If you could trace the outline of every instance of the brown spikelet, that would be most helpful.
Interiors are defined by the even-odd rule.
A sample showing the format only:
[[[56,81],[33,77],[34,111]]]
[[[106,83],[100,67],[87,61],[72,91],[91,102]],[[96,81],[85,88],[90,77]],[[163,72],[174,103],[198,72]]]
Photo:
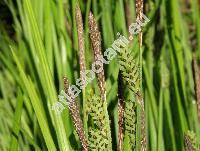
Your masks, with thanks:
[[[78,40],[79,52],[79,56],[80,72],[86,73],[85,72],[86,68],[85,61],[85,48],[84,37],[83,24],[81,12],[79,5],[77,3],[76,8],[76,24],[78,32]],[[80,74],[81,81],[85,81],[85,76],[84,78],[83,74]]]
[[[94,61],[100,63],[100,65],[95,68],[102,68],[102,71],[98,73],[97,74],[99,88],[100,88],[101,97],[105,102],[106,98],[105,85],[105,80],[103,66],[103,61],[102,63],[99,59],[99,55],[100,56],[102,55],[101,48],[101,37],[98,27],[97,23],[92,13],[90,11],[89,16],[89,21],[90,37],[92,45],[93,52],[94,56]]]
[[[198,118],[200,122],[200,74],[198,64],[196,59],[193,59],[193,73],[195,86],[196,100],[197,104],[197,108]]]
[[[81,140],[82,147],[84,151],[88,151],[88,143],[86,138],[85,135],[83,127],[83,123],[80,116],[80,112],[76,102],[75,100],[71,98],[71,100],[68,100],[68,105],[72,119],[76,130],[79,136],[80,142]],[[63,78],[64,84],[64,90],[66,94],[70,97],[70,94],[68,93],[69,85],[68,79],[65,77]]]
[[[118,114],[119,118],[118,125],[119,129],[118,130],[118,151],[122,151],[123,150],[122,146],[123,146],[122,142],[123,144],[123,135],[124,119],[124,111],[125,101],[123,95],[123,81],[121,73],[121,71],[119,71],[118,80]]]

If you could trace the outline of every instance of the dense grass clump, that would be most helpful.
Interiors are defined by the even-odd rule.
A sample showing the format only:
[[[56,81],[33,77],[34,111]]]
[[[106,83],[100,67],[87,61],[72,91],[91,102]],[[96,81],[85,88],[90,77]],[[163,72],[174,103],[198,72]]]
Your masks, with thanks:
[[[0,5],[0,130],[0,151],[14,150],[27,151],[33,150],[42,151],[69,151],[73,150],[128,151],[134,150],[139,151],[169,151],[196,151],[200,150],[200,37],[200,12],[198,0],[146,0],[52,0],[1,0]],[[150,21],[142,27],[136,34],[130,35],[131,27],[144,18],[144,13]],[[95,69],[102,69],[95,73],[90,70]],[[76,96],[73,92],[80,92]]]

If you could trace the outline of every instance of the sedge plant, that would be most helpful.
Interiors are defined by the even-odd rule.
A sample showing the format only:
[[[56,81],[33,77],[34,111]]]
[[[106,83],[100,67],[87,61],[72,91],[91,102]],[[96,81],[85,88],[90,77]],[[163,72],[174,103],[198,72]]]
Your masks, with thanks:
[[[200,17],[198,0],[145,0],[86,0],[1,0],[0,5],[0,128],[0,151],[15,151],[19,150],[28,151],[32,150],[43,151],[71,151],[75,150],[130,151],[134,150],[139,151],[169,151],[198,151],[200,147],[200,81],[199,77],[200,57]],[[93,62],[100,62],[95,68],[101,68],[92,81],[83,87],[80,94],[75,98],[68,91],[71,85],[75,84],[80,76],[80,82],[87,83],[87,76],[82,73],[92,69]],[[120,36],[128,40],[128,45],[122,45],[110,62],[106,64],[98,60],[104,54]],[[150,21],[141,30],[137,35],[130,35],[129,30],[130,25],[142,19],[142,14],[146,15]],[[56,102],[62,111],[59,116],[52,107]],[[62,90],[73,99],[65,99],[59,94]]]

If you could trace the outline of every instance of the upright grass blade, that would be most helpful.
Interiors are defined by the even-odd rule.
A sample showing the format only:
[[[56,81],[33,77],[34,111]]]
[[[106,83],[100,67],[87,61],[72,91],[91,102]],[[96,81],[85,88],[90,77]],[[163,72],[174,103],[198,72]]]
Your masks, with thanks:
[[[45,49],[46,50],[47,58],[49,65],[49,67],[52,74],[53,72],[53,68],[54,70],[53,63],[53,45],[52,40],[53,42],[53,37],[51,32],[44,32]],[[53,18],[51,14],[51,4],[49,0],[45,0],[44,3],[45,7],[44,12],[44,30],[46,31],[50,31],[52,30],[53,22]]]
[[[122,0],[120,0],[116,2],[115,18],[115,26],[117,27],[115,27],[118,31],[116,32],[122,32],[122,34],[127,36],[127,32],[126,25],[125,16],[124,5]]]
[[[171,32],[170,39],[170,43],[172,47],[171,46],[174,56],[174,58],[177,63],[177,69],[179,76],[178,74],[179,79],[177,79],[177,83],[178,82],[180,78],[180,80],[183,99],[183,106],[187,106],[186,93],[185,79],[184,68],[184,63],[183,58],[184,50],[181,45],[181,41],[179,40],[183,35],[181,32],[181,23],[180,25],[181,19],[181,15],[179,7],[180,7],[179,4],[178,0],[172,0],[171,2],[170,0],[167,6],[171,8],[172,11],[169,13],[167,13],[167,15],[168,18],[170,18],[170,22],[167,18],[168,27],[170,23],[173,27],[173,29]],[[166,11],[167,12],[167,9]]]
[[[11,142],[10,151],[17,151],[18,149],[18,136],[20,131],[21,123],[21,117],[23,106],[23,99],[21,91],[18,91],[18,96],[19,94],[17,101],[18,99],[15,112],[15,116],[13,122],[13,130],[12,130],[14,134],[13,134]]]
[[[106,0],[102,0],[101,2],[100,0],[100,5],[102,12],[101,20],[102,30],[104,45],[106,47],[108,47],[111,43],[112,45],[112,43],[114,39],[114,35],[112,21],[112,16],[111,1]]]
[[[158,147],[157,145],[157,150],[162,150],[164,151],[165,146],[164,148],[163,138],[163,134],[162,130],[163,124],[162,126],[163,122],[163,103],[164,105],[163,101],[164,103],[163,96],[163,86],[164,88],[163,82],[161,82],[161,86],[159,94],[159,112],[158,127],[158,135],[157,139],[158,137],[157,143]]]
[[[49,68],[47,61],[44,47],[40,34],[35,17],[34,16],[33,10],[31,5],[30,0],[24,0],[23,2],[25,11],[27,12],[27,17],[29,24],[30,22],[31,36],[33,37],[33,41],[35,46],[35,53],[39,60],[39,64],[41,68],[41,73],[40,79],[44,90],[46,90],[45,92],[47,99],[51,102],[47,102],[51,105],[56,102],[57,99],[56,96],[55,88],[53,84],[52,75]],[[60,149],[64,149],[67,145],[69,147],[69,145],[66,135],[63,123],[61,117],[56,117],[56,113],[54,111],[52,114],[51,109],[51,108],[52,107],[48,106],[50,114],[55,125],[56,132],[59,139],[58,140]],[[70,149],[68,148],[67,148],[68,151]]]
[[[33,145],[36,151],[42,151],[39,146],[35,143],[34,139],[23,129],[22,128],[21,132],[24,136],[25,137],[27,138],[28,142],[30,142],[31,145]]]
[[[179,117],[179,123],[178,121],[179,127],[177,130],[180,131],[179,134],[180,135],[179,137],[183,138],[184,132],[188,129],[188,125],[186,119],[185,113],[183,108],[185,103],[186,104],[187,104],[185,94],[185,83],[184,85],[185,78],[184,71],[182,51],[183,49],[181,48],[180,41],[177,40],[178,36],[180,39],[180,34],[179,27],[181,26],[177,20],[179,20],[180,15],[179,12],[176,12],[178,8],[178,2],[176,1],[170,1],[170,3],[166,4],[166,12],[167,12],[167,7],[168,7],[172,8],[172,12],[171,12],[166,13],[167,15],[167,28],[168,26],[167,32],[169,40],[169,44],[171,67],[172,68],[173,82],[175,92],[175,97],[176,101],[173,103],[176,103],[177,108]],[[178,141],[180,149],[183,149],[183,143],[182,141]],[[180,79],[182,93],[180,93],[180,89],[178,87],[179,77]],[[172,24],[174,28],[172,29],[170,29],[170,27]],[[176,73],[178,72],[179,74],[177,75]]]
[[[38,151],[45,150],[59,150],[63,151],[77,149],[83,146],[89,150],[120,150],[118,151],[143,150],[161,151],[170,150],[174,151],[181,150],[199,150],[195,142],[200,142],[200,125],[198,113],[198,67],[198,63],[192,64],[193,57],[199,60],[200,21],[198,0],[146,0],[143,7],[142,0],[94,0],[33,0],[2,0],[0,4],[0,119],[0,150],[30,150],[34,149]],[[66,75],[73,84],[80,73],[91,66],[92,61],[102,62],[101,58],[107,48],[111,48],[115,37],[119,38],[119,33],[127,37],[128,27],[131,23],[136,23],[135,18],[140,20],[143,10],[150,21],[142,30],[139,35],[129,39],[130,47],[121,53],[106,66],[102,72],[98,73],[96,79],[83,90],[83,97],[77,97],[77,103],[70,111],[67,107],[59,117],[50,109],[57,101],[57,91],[63,90],[63,75]],[[124,85],[123,92],[117,92],[119,65]],[[95,22],[92,29],[89,22],[91,8],[94,14]],[[16,49],[13,57],[8,45]],[[89,88],[96,93],[91,95],[87,93]],[[23,94],[16,91],[19,86]],[[23,108],[20,100],[20,95],[24,103]],[[81,9],[76,9],[78,1]],[[196,70],[192,72],[192,66]],[[93,39],[89,40],[91,34]],[[20,125],[15,123],[20,121]],[[68,103],[63,101],[59,103]],[[81,120],[83,116],[83,125]],[[77,130],[78,134],[73,131]]]
[[[19,71],[20,73],[21,78],[24,84],[30,99],[36,115],[39,124],[48,149],[54,151],[56,151],[56,148],[48,125],[47,120],[43,106],[41,100],[40,100],[34,87],[34,85],[30,79],[28,78],[27,77],[24,72],[14,51],[12,49],[13,56],[16,63]]]

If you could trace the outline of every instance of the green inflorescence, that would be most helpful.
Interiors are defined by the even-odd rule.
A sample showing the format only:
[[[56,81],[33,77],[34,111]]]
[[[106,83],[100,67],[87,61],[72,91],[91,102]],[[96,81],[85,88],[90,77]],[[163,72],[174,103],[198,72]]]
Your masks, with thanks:
[[[188,151],[198,151],[200,148],[198,147],[200,147],[197,141],[197,139],[195,133],[192,131],[188,131],[185,135],[185,150]]]
[[[124,121],[124,125],[125,135],[127,135],[129,139],[129,143],[131,147],[132,150],[134,150],[136,146],[136,120],[137,122],[136,117],[137,117],[136,114],[136,105],[134,101],[128,100],[127,102],[126,100],[125,106]]]
[[[137,93],[139,91],[140,87],[140,70],[139,63],[138,59],[135,59],[132,54],[130,49],[126,48],[122,50],[121,51],[118,56],[118,58],[120,66],[120,70],[122,71],[122,75],[124,80],[129,88],[135,93]]]
[[[118,60],[120,67],[120,68],[122,75],[123,80],[126,84],[129,89],[135,94],[139,92],[140,88],[140,74],[139,61],[136,57],[135,59],[134,56],[131,52],[131,49],[127,48],[126,48],[122,50],[121,51],[118,56]],[[125,136],[124,139],[127,138],[128,138],[128,143],[131,149],[134,150],[136,147],[136,127],[137,121],[136,108],[136,102],[132,100],[126,98],[125,100],[124,117],[124,132]]]
[[[89,142],[90,150],[109,151],[113,150],[112,149],[111,134],[109,123],[109,118],[107,109],[107,105],[105,101],[102,101],[100,97],[96,95],[94,95],[89,99],[88,99],[87,103],[88,117],[91,117],[92,123],[90,127],[89,125],[89,132],[88,138]]]

